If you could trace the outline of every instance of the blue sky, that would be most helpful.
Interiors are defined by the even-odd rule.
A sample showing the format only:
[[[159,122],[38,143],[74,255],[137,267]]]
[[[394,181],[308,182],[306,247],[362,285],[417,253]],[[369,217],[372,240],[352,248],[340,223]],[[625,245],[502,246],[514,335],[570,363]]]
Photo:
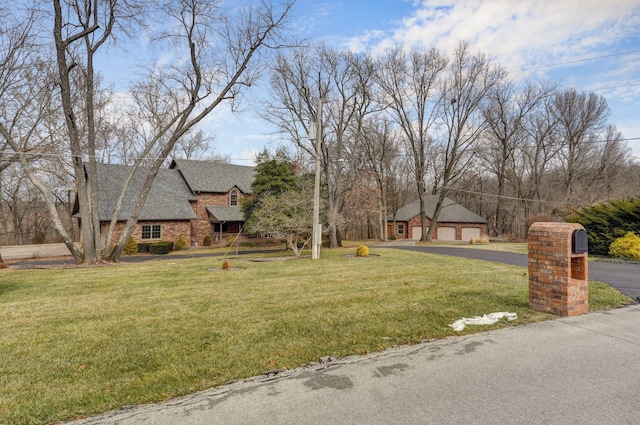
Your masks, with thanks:
[[[377,53],[390,46],[425,47],[435,46],[449,53],[462,38],[468,40],[474,50],[481,51],[500,63],[509,71],[511,79],[537,78],[550,79],[566,87],[573,86],[579,90],[595,92],[606,97],[611,110],[610,123],[616,125],[626,138],[635,139],[628,142],[635,155],[640,158],[640,0],[415,0],[297,0],[290,26],[299,36],[340,48]],[[234,163],[249,164],[255,152],[278,143],[269,134],[273,129],[255,114],[258,106],[247,102],[243,113],[235,116],[223,107],[206,120],[206,129],[217,135],[216,149],[219,153],[230,154]]]

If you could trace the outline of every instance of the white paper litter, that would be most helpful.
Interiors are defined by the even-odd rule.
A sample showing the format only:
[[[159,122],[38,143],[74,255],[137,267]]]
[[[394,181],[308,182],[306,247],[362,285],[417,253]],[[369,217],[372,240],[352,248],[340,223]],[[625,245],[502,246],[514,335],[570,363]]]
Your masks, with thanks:
[[[517,313],[505,312],[493,312],[495,313],[486,314],[482,316],[476,316],[472,318],[464,318],[460,319],[449,325],[451,327],[458,332],[462,331],[468,325],[489,325],[493,324],[497,322],[501,319],[506,317],[508,321],[512,321],[517,319]]]

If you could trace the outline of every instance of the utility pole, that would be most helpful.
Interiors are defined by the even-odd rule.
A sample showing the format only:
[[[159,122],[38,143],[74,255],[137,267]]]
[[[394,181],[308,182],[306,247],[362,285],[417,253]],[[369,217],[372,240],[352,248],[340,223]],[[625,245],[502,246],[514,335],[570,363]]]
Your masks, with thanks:
[[[316,143],[316,158],[315,173],[314,196],[313,221],[312,234],[312,260],[317,260],[320,256],[320,249],[322,241],[322,236],[321,225],[319,221],[320,195],[320,161],[322,132],[322,98],[320,97],[318,102],[317,119],[314,135]]]

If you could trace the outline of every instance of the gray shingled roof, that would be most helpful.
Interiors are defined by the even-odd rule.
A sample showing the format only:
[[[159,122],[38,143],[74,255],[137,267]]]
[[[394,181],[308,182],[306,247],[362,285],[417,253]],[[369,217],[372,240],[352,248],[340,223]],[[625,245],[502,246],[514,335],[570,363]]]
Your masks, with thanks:
[[[197,218],[189,202],[196,199],[177,170],[167,169],[160,169],[153,183],[138,220],[184,220]],[[106,221],[110,220],[125,179],[131,170],[129,166],[109,164],[98,164],[98,198],[100,221]],[[118,216],[118,220],[127,220],[133,208],[136,198],[145,180],[148,170],[139,168],[131,181],[122,206]]]
[[[251,193],[251,185],[254,179],[255,173],[254,167],[244,166],[216,162],[212,162],[178,159],[174,159],[170,168],[179,170],[182,174],[190,189],[195,193],[203,192],[212,193],[226,193],[235,186],[245,194]]]
[[[444,198],[443,205],[437,222],[460,223],[481,223],[486,224],[487,220],[448,198]],[[420,204],[418,199],[399,209],[395,217],[397,221],[407,221],[420,214]],[[436,204],[438,199],[438,195],[427,195],[425,199],[426,214],[428,219],[432,219]]]
[[[206,209],[215,221],[219,222],[223,222],[244,221],[244,216],[242,211],[239,206],[207,206]]]

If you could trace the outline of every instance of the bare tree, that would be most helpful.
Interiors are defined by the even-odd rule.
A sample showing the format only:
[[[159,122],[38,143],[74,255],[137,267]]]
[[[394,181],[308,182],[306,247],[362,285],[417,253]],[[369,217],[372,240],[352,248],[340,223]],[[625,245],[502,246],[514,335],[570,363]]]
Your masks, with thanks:
[[[440,99],[440,114],[445,131],[443,139],[439,141],[436,151],[440,157],[437,162],[440,166],[436,178],[434,190],[439,195],[426,238],[431,241],[444,200],[452,186],[461,178],[471,162],[476,143],[479,139],[486,124],[486,120],[482,113],[483,106],[487,99],[488,92],[499,83],[506,76],[504,70],[492,64],[484,54],[478,54],[472,55],[469,51],[468,43],[462,41],[455,49],[447,76],[442,85],[442,95]]]
[[[488,92],[488,102],[483,111],[486,127],[482,145],[477,151],[491,173],[495,176],[497,187],[497,195],[495,211],[491,226],[496,235],[503,235],[507,229],[507,212],[505,206],[506,185],[509,179],[517,179],[511,184],[518,185],[517,176],[521,174],[516,168],[516,158],[522,146],[529,141],[524,127],[526,118],[531,114],[542,100],[549,96],[556,87],[546,84],[535,84],[527,81],[521,91],[517,90],[512,82],[502,82]]]
[[[55,153],[52,146],[42,135],[44,122],[54,109],[51,93],[52,85],[51,75],[46,61],[33,54],[38,49],[36,27],[38,20],[33,4],[31,8],[24,9],[18,8],[10,10],[0,7],[0,14],[3,24],[0,28],[0,97],[2,101],[0,108],[0,180],[4,181],[3,172],[17,162],[28,165],[30,161],[39,161],[43,155]],[[43,196],[50,197],[50,193],[44,191]]]
[[[163,31],[154,39],[161,51],[173,53],[173,60],[149,66],[147,81],[138,83],[133,91],[151,102],[138,102],[139,110],[147,109],[149,120],[140,119],[138,128],[150,129],[142,153],[134,160],[130,178],[125,182],[119,201],[121,205],[129,181],[138,167],[146,160],[147,176],[119,239],[113,240],[118,208],[114,212],[108,230],[103,231],[98,213],[96,158],[100,147],[97,114],[95,57],[107,43],[114,42],[136,28],[149,3],[123,0],[53,0],[53,33],[60,100],[63,109],[73,165],[79,210],[82,221],[82,248],[76,246],[62,226],[55,227],[78,262],[117,261],[134,227],[159,168],[181,138],[224,101],[239,102],[242,89],[255,83],[261,71],[258,63],[270,48],[277,48],[282,42],[282,28],[293,3],[286,2],[278,9],[266,1],[254,6],[224,10],[220,2],[213,0],[186,0],[178,2],[159,2],[153,5]],[[54,222],[58,220],[54,200],[47,195],[49,189],[38,178],[17,144],[11,146],[19,155],[22,166],[44,196]],[[152,159],[146,156],[156,152]]]
[[[388,119],[375,117],[368,120],[361,135],[360,147],[365,159],[365,169],[375,181],[377,190],[379,238],[383,240],[388,240],[387,227],[387,219],[389,211],[388,204],[388,193],[392,188],[395,175],[394,171],[398,164],[404,160],[400,154],[401,139]]]
[[[282,239],[286,242],[287,247],[291,249],[296,257],[300,256],[303,249],[311,242],[313,214],[312,188],[300,189],[289,190],[281,194],[268,194],[260,199],[260,205],[253,211],[250,219],[247,224],[250,231],[268,234],[270,237]]]
[[[300,48],[293,50],[289,56],[280,55],[272,71],[272,89],[275,100],[267,106],[265,118],[279,126],[280,131],[311,158],[320,157],[327,197],[327,217],[330,247],[340,246],[340,217],[344,202],[344,196],[357,176],[359,157],[355,154],[357,135],[362,129],[362,121],[372,108],[371,95],[372,63],[367,57],[348,52],[339,52],[322,46],[317,48]],[[317,121],[319,98],[323,103],[321,152],[316,152],[316,146],[308,140],[309,127],[308,123]]]
[[[422,240],[426,240],[427,235],[426,226],[427,221],[424,201],[426,194],[426,186],[425,181],[429,167],[429,153],[433,142],[432,127],[436,121],[439,101],[438,83],[447,64],[445,56],[433,47],[426,51],[413,50],[409,52],[399,49],[389,50],[377,65],[377,79],[380,89],[380,104],[387,108],[392,118],[403,132],[412,163],[413,176],[417,186],[417,192],[420,203],[420,212],[422,231]]]
[[[553,115],[557,123],[556,129],[558,138],[562,143],[559,153],[562,177],[560,190],[564,193],[564,203],[579,202],[574,193],[576,183],[583,178],[589,170],[589,161],[595,150],[598,136],[605,128],[609,113],[609,109],[604,97],[591,93],[579,92],[574,88],[570,88],[557,93],[553,99],[552,108]]]

